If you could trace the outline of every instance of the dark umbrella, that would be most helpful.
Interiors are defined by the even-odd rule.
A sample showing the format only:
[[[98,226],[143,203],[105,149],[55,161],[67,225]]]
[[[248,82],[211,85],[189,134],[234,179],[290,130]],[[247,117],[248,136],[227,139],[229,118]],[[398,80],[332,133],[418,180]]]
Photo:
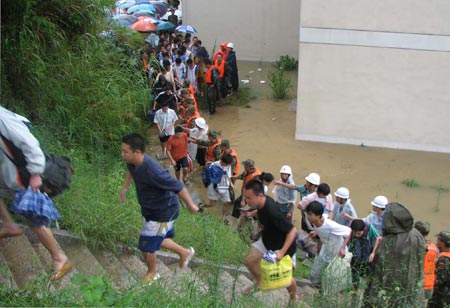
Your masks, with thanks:
[[[155,9],[156,10],[156,14],[160,16],[164,16],[166,13],[168,9],[167,5],[165,3],[157,1],[151,1],[151,3]]]
[[[120,24],[120,22],[127,22],[132,24],[136,22],[138,19],[138,17],[131,15],[127,15],[123,14],[125,15],[119,15],[118,17],[114,17],[114,19],[118,20]]]

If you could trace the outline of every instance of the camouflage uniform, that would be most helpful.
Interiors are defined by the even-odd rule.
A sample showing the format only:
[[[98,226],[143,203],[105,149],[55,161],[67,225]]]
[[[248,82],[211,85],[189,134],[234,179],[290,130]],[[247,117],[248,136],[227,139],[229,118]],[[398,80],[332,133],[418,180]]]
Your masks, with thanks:
[[[450,252],[440,252],[438,260],[436,264],[436,278],[434,286],[432,298],[430,299],[428,304],[428,308],[433,308],[450,307]],[[450,247],[450,231],[443,231],[438,234],[438,239],[445,243],[446,248]]]

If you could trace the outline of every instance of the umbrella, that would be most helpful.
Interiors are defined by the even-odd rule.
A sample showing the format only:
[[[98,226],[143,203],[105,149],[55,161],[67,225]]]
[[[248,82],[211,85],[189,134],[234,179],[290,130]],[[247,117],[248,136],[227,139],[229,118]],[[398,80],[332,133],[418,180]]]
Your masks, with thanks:
[[[121,9],[128,9],[130,7],[135,5],[137,3],[133,0],[120,0],[115,3],[116,8]]]
[[[156,15],[154,14],[152,14],[147,12],[141,11],[137,11],[132,14],[132,16],[134,16],[138,18],[145,18]]]
[[[140,4],[132,6],[128,9],[128,13],[131,14],[137,12],[145,12],[149,14],[150,15],[154,15],[156,11],[156,9],[150,4]]]
[[[141,19],[134,23],[131,27],[131,29],[141,32],[146,32],[155,31],[157,28],[157,26],[150,21],[151,20]]]
[[[181,32],[193,34],[198,33],[196,29],[193,27],[189,25],[181,25],[175,28],[176,31]]]
[[[160,16],[164,16],[167,12],[168,8],[166,4],[162,2],[158,1],[152,1],[149,3],[154,6],[156,10],[156,14]]]
[[[159,20],[150,16],[140,16],[136,18],[138,19],[136,20],[145,20],[150,22],[156,25],[160,22]],[[133,16],[133,17],[135,16],[131,15],[129,16]]]
[[[161,21],[158,25],[156,31],[170,31],[174,30],[175,26],[175,25],[170,22],[165,21]]]
[[[117,24],[124,27],[131,27],[133,24],[134,23],[126,20],[116,20]]]
[[[122,14],[114,17],[112,18],[118,20],[119,23],[123,21],[126,22],[128,22],[132,24],[136,22],[138,19],[138,17],[131,15],[126,14]]]

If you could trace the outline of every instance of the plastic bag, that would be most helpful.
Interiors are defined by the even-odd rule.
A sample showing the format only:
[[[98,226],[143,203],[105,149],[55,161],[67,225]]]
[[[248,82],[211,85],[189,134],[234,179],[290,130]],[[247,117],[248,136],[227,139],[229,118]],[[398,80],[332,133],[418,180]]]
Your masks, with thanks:
[[[286,287],[290,285],[292,281],[292,261],[290,255],[286,255],[279,261],[274,262],[276,263],[271,263],[261,259],[260,263],[261,267],[261,282],[260,286],[261,290],[266,290],[282,288]]]
[[[325,296],[332,295],[352,287],[351,276],[351,269],[350,264],[352,257],[352,253],[347,253],[344,258],[339,257],[335,257],[324,270],[322,275],[321,284],[324,297]]]

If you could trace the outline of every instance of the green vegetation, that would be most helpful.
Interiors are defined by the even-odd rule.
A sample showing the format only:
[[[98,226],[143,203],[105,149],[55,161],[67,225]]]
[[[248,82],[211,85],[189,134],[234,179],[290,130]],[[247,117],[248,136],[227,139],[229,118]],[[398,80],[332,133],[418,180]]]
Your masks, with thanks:
[[[288,55],[283,55],[281,56],[280,56],[279,60],[275,62],[275,66],[280,70],[289,71],[297,70],[298,66],[298,60]]]
[[[418,187],[419,185],[419,183],[413,178],[408,178],[402,181],[403,186],[404,185],[411,188]]]
[[[288,98],[290,87],[291,89],[291,80],[285,76],[285,70],[281,69],[269,73],[268,77],[269,81],[269,86],[272,90],[272,92],[273,98],[278,99],[283,99]]]

